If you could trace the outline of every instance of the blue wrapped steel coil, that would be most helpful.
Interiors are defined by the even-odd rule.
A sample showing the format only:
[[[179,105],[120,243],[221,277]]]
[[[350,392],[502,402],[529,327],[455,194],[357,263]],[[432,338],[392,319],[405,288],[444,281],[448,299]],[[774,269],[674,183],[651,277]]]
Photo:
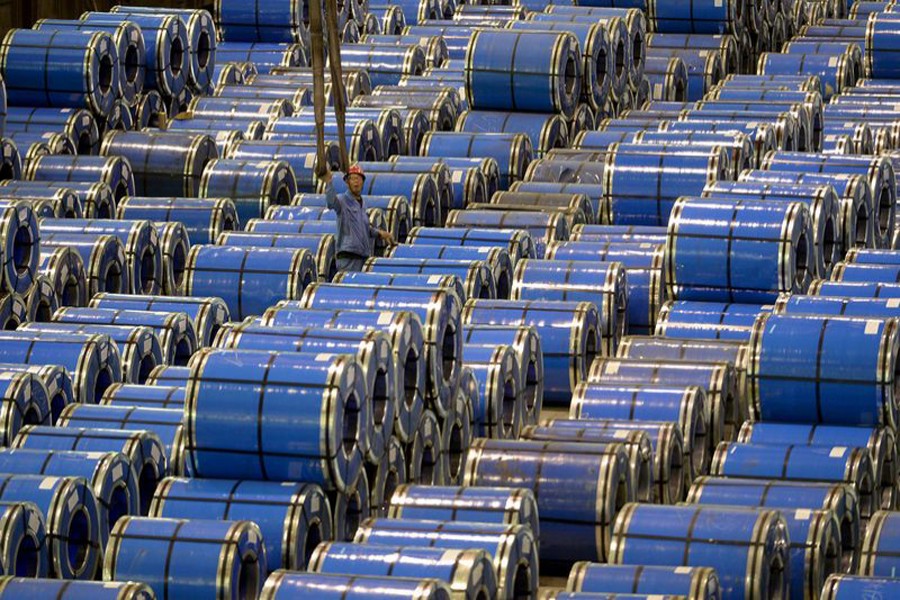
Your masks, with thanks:
[[[322,600],[360,600],[378,595],[387,595],[398,600],[451,600],[451,591],[447,584],[437,579],[429,578],[416,579],[412,578],[382,577],[311,573],[279,570],[268,576],[260,600],[286,600],[306,595],[313,595]]]
[[[59,600],[155,600],[156,596],[151,588],[143,583],[135,582],[107,582],[79,581],[48,579],[36,579],[25,577],[3,576],[0,580],[0,597],[5,600],[18,599],[35,599],[53,597]]]
[[[833,574],[828,577],[822,590],[821,600],[848,600],[872,593],[888,597],[900,592],[900,583],[894,577],[864,577],[849,575],[841,575]]]
[[[148,408],[183,409],[185,398],[185,387],[138,384],[114,384],[105,391],[99,404],[105,406],[131,406]]]
[[[673,567],[634,565],[615,565],[579,562],[572,566],[566,586],[572,591],[585,593],[646,594],[679,594],[694,600],[714,600],[721,597],[721,586],[715,570],[708,567]]]

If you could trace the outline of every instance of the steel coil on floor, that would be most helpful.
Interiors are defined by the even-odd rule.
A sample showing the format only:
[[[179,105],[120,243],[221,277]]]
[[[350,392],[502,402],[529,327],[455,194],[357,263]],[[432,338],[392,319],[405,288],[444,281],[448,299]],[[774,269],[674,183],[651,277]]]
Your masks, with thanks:
[[[890,284],[897,283],[900,279],[900,265],[884,264],[849,263],[841,262],[837,262],[832,273],[832,279],[837,282],[856,282],[871,283],[884,282]]]
[[[144,311],[124,309],[100,308],[83,308],[67,307],[59,310],[54,316],[54,323],[112,325],[117,325],[137,327],[146,327],[152,330],[159,340],[162,353],[160,364],[171,364],[184,367],[199,345],[194,324],[188,315],[180,312]]]
[[[874,594],[889,597],[900,592],[900,583],[894,577],[865,577],[849,575],[831,575],[825,582],[821,596],[822,600],[847,600],[860,597],[866,594]]]
[[[890,299],[866,298],[814,295],[806,296],[797,295],[789,297],[783,297],[776,301],[774,313],[779,314],[809,314],[880,318],[896,318],[900,316]]]
[[[0,228],[2,243],[0,247],[0,260],[3,264],[1,280],[4,291],[23,294],[28,291],[38,270],[40,251],[38,224],[37,218],[29,206],[23,203],[14,203],[0,209]]]
[[[744,342],[749,341],[757,315],[764,312],[771,312],[773,305],[680,301],[669,301],[662,305],[654,334],[662,337],[682,339],[696,339]]]
[[[807,206],[799,202],[791,202],[786,205],[762,204],[748,200],[680,199],[675,204],[669,224],[666,246],[668,296],[677,300],[764,302],[774,300],[779,292],[804,292],[809,285],[813,253],[810,215]]]
[[[224,160],[218,159],[210,162],[204,169],[199,191],[200,196],[209,198],[222,196],[231,198],[235,205],[239,219],[244,222],[252,218],[259,218],[263,216],[270,205],[285,205],[290,204],[297,191],[297,185],[290,167],[286,162],[272,161],[264,165],[258,162],[252,163],[240,160]]]
[[[431,405],[441,415],[446,414],[453,396],[459,384],[459,368],[462,351],[462,335],[460,319],[460,307],[455,296],[442,291],[436,291],[371,287],[354,287],[320,284],[314,284],[305,291],[299,303],[300,307],[315,309],[344,309],[351,307],[366,309],[395,310],[400,306],[417,314],[422,321],[428,374],[426,394]]]
[[[369,502],[370,516],[375,517],[382,517],[387,515],[389,502],[397,487],[407,482],[407,468],[404,448],[396,436],[392,436],[387,445],[386,451],[377,465],[365,464],[370,492]]]
[[[230,313],[236,318],[243,319],[251,315],[260,315],[270,306],[283,299],[299,299],[302,293],[316,278],[316,267],[311,253],[302,249],[246,248],[211,246],[194,246],[187,258],[185,273],[185,293],[190,296],[216,295],[223,296]]]
[[[513,265],[523,258],[535,258],[536,252],[533,239],[529,233],[520,229],[496,230],[470,227],[463,229],[453,229],[426,227],[416,227],[411,230],[409,235],[408,244],[412,246],[445,246],[468,247],[499,247],[507,250]],[[394,254],[400,251],[395,248]]]
[[[442,290],[451,292],[461,299],[466,298],[465,289],[461,280],[455,275],[401,274],[341,271],[337,273],[332,282],[338,284],[345,284],[383,287],[388,286],[425,289]]]
[[[465,325],[533,326],[541,338],[544,360],[544,401],[548,403],[567,404],[575,385],[586,377],[589,366],[595,357],[601,353],[600,317],[595,305],[586,302],[469,300],[463,310],[462,319]]]
[[[616,565],[579,562],[574,564],[568,578],[567,589],[576,592],[590,593],[639,594],[677,594],[693,600],[713,600],[721,596],[721,585],[714,569],[707,567],[672,567],[637,565]]]
[[[151,588],[143,583],[133,582],[107,582],[79,581],[7,576],[2,576],[0,580],[0,598],[7,600],[15,598],[33,598],[52,597],[62,600],[155,600],[156,597]]]
[[[407,471],[407,482],[426,485],[447,485],[447,477],[448,463],[447,448],[443,447],[440,423],[433,410],[425,409],[420,420],[408,443],[404,447],[404,452]]]
[[[479,387],[478,401],[472,405],[475,437],[485,437],[503,439],[517,439],[524,419],[523,392],[521,386],[520,365],[516,355],[511,346],[503,344],[487,346],[471,346],[466,354],[466,366],[472,370]]]
[[[95,154],[99,151],[100,137],[97,122],[92,113],[85,109],[61,108],[62,109],[11,107],[7,110],[5,132],[10,133],[21,132],[25,133],[42,134],[52,131],[57,131],[63,134],[76,149],[77,153],[84,154]]]
[[[138,96],[133,110],[136,129],[141,130],[148,128],[158,128],[165,125],[168,119],[167,109],[162,97],[156,90],[146,90]]]
[[[896,320],[887,321],[845,317],[825,317],[810,315],[764,315],[756,321],[750,341],[751,359],[749,371],[750,401],[763,420],[850,425],[874,425],[896,423],[896,413],[893,395],[894,367],[899,346]],[[785,403],[789,396],[791,400],[789,411]],[[785,338],[787,328],[792,332]]]
[[[858,575],[866,576],[894,576],[897,562],[897,534],[898,526],[895,512],[885,511],[877,511],[869,522],[862,545],[860,562]]]
[[[4,330],[15,330],[23,323],[28,321],[35,320],[30,318],[26,297],[21,296],[17,294],[8,294],[0,298],[0,326]],[[34,284],[29,295],[33,294],[38,284]]]
[[[293,478],[319,484],[327,489],[350,490],[362,467],[362,450],[357,441],[370,409],[365,393],[363,372],[353,357],[338,355],[318,362],[313,355],[273,352],[202,350],[193,364],[195,379],[188,384],[185,412],[187,461],[192,472],[201,477],[220,475],[281,481]],[[303,412],[321,414],[322,442],[318,434],[308,437],[308,443],[298,445],[294,423],[305,423]],[[254,380],[267,382],[266,390],[253,411],[248,412],[242,389]],[[267,431],[265,448],[260,436],[255,447],[247,447],[245,433],[252,430],[260,435]],[[297,393],[310,398],[300,411],[295,399]],[[239,416],[226,427],[221,424],[226,415]],[[235,378],[236,364],[247,372]],[[286,408],[286,401],[291,407],[289,415],[281,414]]]
[[[894,283],[854,282],[842,282],[817,279],[812,282],[809,292],[810,295],[868,298],[883,298],[888,299],[900,295],[900,286]]]
[[[0,549],[0,563],[5,574],[19,575],[25,578],[47,578],[49,573],[50,559],[48,551],[46,523],[40,508],[31,502],[23,501],[6,501],[0,510],[0,522],[3,526],[5,534]],[[4,594],[5,589],[0,582],[0,597]]]
[[[228,159],[251,161],[282,161],[288,164],[293,170],[297,186],[297,191],[303,193],[315,192],[318,181],[315,175],[316,160],[314,147],[297,142],[298,136],[285,140],[254,140],[234,141],[223,153]],[[334,142],[327,142],[333,146]]]
[[[132,196],[123,199],[119,204],[116,216],[121,219],[145,219],[153,221],[179,221],[185,226],[193,243],[202,244],[214,244],[222,231],[234,231],[240,228],[239,222],[234,204],[227,198],[169,198]]]
[[[133,293],[143,293],[154,294],[159,292],[162,275],[162,261],[158,233],[150,221],[124,221],[93,219],[43,219],[41,223],[42,231],[46,234],[92,237],[99,242],[104,236],[115,236],[120,241],[125,253],[127,273],[122,275],[131,284],[130,288]]]
[[[396,385],[397,366],[388,336],[371,331],[337,331],[325,328],[285,327],[274,328],[252,323],[245,323],[222,330],[213,344],[216,348],[234,350],[262,350],[313,354],[318,358],[324,359],[327,355],[348,354],[355,355],[365,375],[366,401],[370,403],[369,420],[361,425],[360,444],[368,462],[377,464],[383,455],[393,431],[396,404],[403,401],[401,388]]]
[[[180,17],[170,14],[163,15],[141,14],[118,15],[100,12],[86,12],[81,15],[80,20],[88,24],[107,25],[116,25],[125,22],[133,22],[141,28],[146,46],[145,62],[145,88],[155,90],[167,97],[176,97],[185,88],[190,70],[190,46],[185,23]]]
[[[23,175],[27,180],[52,182],[67,181],[89,183],[106,183],[113,191],[116,201],[125,196],[134,195],[135,189],[135,181],[130,162],[122,157],[104,157],[64,155],[60,156],[43,156],[29,162]]]
[[[542,156],[554,148],[564,148],[569,145],[570,139],[566,122],[560,115],[543,113],[523,113],[499,111],[466,110],[458,118],[455,130],[460,132],[481,133],[524,133],[528,135],[538,156]]]
[[[154,494],[149,516],[159,518],[176,518],[189,519],[219,516],[223,520],[239,520],[244,517],[257,523],[263,535],[269,572],[281,568],[296,570],[304,569],[312,551],[321,541],[332,539],[331,508],[321,488],[312,484],[297,483],[289,485],[267,482],[187,479],[170,477],[161,481]]]
[[[332,508],[332,529],[334,533],[332,539],[336,541],[352,541],[362,519],[367,518],[371,509],[369,505],[370,497],[370,490],[366,471],[362,470],[352,487],[344,491],[331,491],[326,494]]]
[[[63,408],[74,402],[72,379],[64,368],[58,365],[37,365],[31,366],[26,364],[6,363],[0,363],[0,371],[12,373],[26,373],[38,379],[45,386],[49,412],[50,424],[55,424]]]
[[[396,363],[398,367],[397,387],[403,390],[403,400],[395,406],[396,420],[393,433],[403,442],[409,441],[418,425],[424,408],[424,396],[427,384],[422,323],[414,313],[405,311],[318,309],[314,310],[302,308],[296,303],[287,306],[283,303],[266,311],[261,323],[270,327],[297,326],[340,329],[385,331],[390,336]]]
[[[2,207],[13,206],[17,204],[30,206],[34,214],[39,218],[82,218],[84,213],[78,196],[73,191],[62,189],[33,189],[19,190],[3,186],[3,196]],[[18,180],[9,180],[1,183],[14,183]]]
[[[432,131],[424,135],[420,151],[420,155],[433,157],[468,158],[476,157],[495,159],[500,171],[499,188],[505,190],[514,182],[522,179],[534,153],[530,138],[522,133],[507,133],[477,134],[461,132]]]
[[[154,223],[160,242],[160,252],[162,259],[161,293],[168,295],[178,295],[183,294],[185,261],[191,245],[189,234],[181,222],[174,222],[158,222]]]
[[[496,283],[493,274],[485,261],[477,260],[461,260],[426,258],[419,259],[393,258],[369,258],[363,266],[363,273],[429,274],[433,276],[448,275],[456,275],[464,287],[459,299],[463,301],[469,298],[482,298],[489,299],[497,297]]]
[[[625,506],[616,521],[611,539],[610,558],[613,564],[651,564],[669,566],[712,566],[718,573],[723,596],[738,598],[775,598],[788,596],[790,568],[787,523],[777,511],[725,507],[657,506],[632,504]]]
[[[149,584],[160,599],[179,598],[182,594],[201,593],[213,594],[223,597],[256,596],[261,589],[266,572],[267,557],[260,530],[252,521],[224,521],[127,517],[120,520],[113,530],[103,565],[104,580],[143,580]]]
[[[101,153],[110,156],[121,156],[127,159],[134,169],[135,188],[128,195],[146,195],[198,197],[200,188],[200,180],[208,163],[219,156],[214,140],[205,134],[152,131],[116,132],[108,133],[103,142]]]
[[[166,464],[166,456],[162,443],[156,435],[148,431],[118,431],[107,429],[87,429],[68,427],[29,426],[22,429],[12,445],[13,448],[32,450],[45,450],[91,452],[121,452],[127,456],[137,477],[141,514],[146,514],[158,482],[165,476]]]
[[[54,31],[19,29],[10,31],[0,45],[0,70],[5,82],[7,103],[24,106],[88,108],[96,114],[105,114],[110,110],[115,99],[121,92],[121,70],[118,50],[112,37],[106,32]]]
[[[18,332],[62,336],[74,335],[78,336],[99,335],[108,336],[117,348],[122,380],[131,383],[143,383],[151,370],[163,362],[162,350],[158,339],[152,330],[146,327],[132,326],[115,326],[74,323],[58,323],[54,322],[38,323],[33,322],[20,325]]]
[[[115,216],[117,202],[112,190],[107,184],[100,182],[91,183],[70,181],[66,182],[9,180],[0,184],[4,195],[10,193],[10,197],[37,198],[48,197],[59,198],[61,214],[53,215],[61,218],[89,218],[110,219]]]
[[[16,326],[24,320],[42,322],[50,322],[52,314],[59,308],[59,300],[51,281],[46,275],[38,274],[35,278],[35,282],[31,290],[24,299],[25,305],[25,313],[20,313],[20,305],[17,301],[10,303],[14,309],[12,312],[15,317],[12,323]],[[9,298],[18,298],[14,294]]]
[[[497,525],[456,521],[437,522],[402,519],[368,519],[362,523],[354,539],[355,543],[406,547],[419,546],[463,550],[471,548],[483,549],[494,557],[493,566],[496,576],[498,597],[514,597],[524,595],[537,595],[538,558],[533,534],[526,525]]]
[[[627,456],[622,446],[550,442],[534,442],[480,439],[474,441],[466,458],[465,485],[526,487],[534,491],[538,506],[542,533],[540,552],[542,562],[552,568],[563,567],[575,560],[606,560],[611,523],[622,504],[634,498]]]
[[[331,282],[337,273],[335,234],[288,234],[253,232],[248,233],[236,232],[222,232],[215,243],[222,246],[305,249],[314,254],[318,280],[324,282]]]
[[[388,595],[399,600],[404,598],[419,600],[451,600],[451,591],[447,584],[435,578],[404,578],[348,575],[295,572],[281,570],[271,573],[264,586],[259,600],[281,600],[306,595],[313,595],[324,600],[334,600],[358,597],[371,597],[381,595]]]
[[[48,392],[46,387],[38,376],[25,372],[3,369],[0,373],[0,387],[3,391],[0,400],[0,416],[2,416],[2,432],[0,432],[4,446],[8,446],[16,436],[22,427],[29,425],[50,425],[50,412]]]
[[[534,243],[534,250],[535,258],[544,258],[547,244],[554,241],[566,240],[569,236],[569,226],[566,216],[561,213],[554,213],[534,212],[515,210],[469,210],[464,211],[452,210],[447,217],[446,227],[453,229],[521,229],[530,235]]]
[[[323,543],[316,549],[310,562],[309,570],[314,573],[337,573],[364,576],[385,576],[420,579],[424,577],[438,579],[448,584],[454,597],[470,600],[483,596],[496,597],[497,585],[490,555],[483,550],[468,549],[464,550],[411,547],[382,546],[373,544]]]
[[[462,198],[456,198],[453,183],[454,173],[441,161],[423,157],[422,159],[411,162],[405,162],[391,161],[386,163],[382,162],[362,162],[358,164],[368,173],[399,173],[416,174],[427,173],[432,176],[437,187],[439,219],[444,220],[448,212],[459,204]],[[344,184],[337,187],[344,188]],[[415,205],[415,198],[412,199]]]
[[[96,578],[102,554],[100,542],[97,500],[86,479],[79,477],[8,474],[2,476],[1,502],[32,502],[46,515],[46,543],[49,550],[49,573],[52,578],[90,580]]]
[[[103,406],[131,406],[147,408],[178,409],[183,409],[185,398],[185,387],[138,384],[113,384],[105,391],[99,404]]]
[[[159,437],[166,449],[168,473],[178,475],[185,473],[185,452],[181,410],[157,409],[134,407],[121,407],[73,404],[67,407],[60,416],[59,426],[65,428],[69,427],[94,429],[145,430],[151,431]]]
[[[395,259],[438,259],[446,261],[484,261],[490,267],[496,290],[496,298],[505,299],[509,297],[512,273],[512,262],[508,252],[504,248],[487,246],[470,248],[453,246],[419,244],[417,245],[397,245],[392,250],[390,256]]]
[[[127,456],[119,452],[97,453],[45,450],[20,450],[0,450],[0,463],[5,473],[28,475],[79,477],[87,481],[94,493],[97,503],[98,538],[101,550],[107,544],[110,530],[117,520],[124,516],[138,514],[139,501],[136,475]]]
[[[152,370],[144,385],[151,386],[176,386],[186,388],[191,378],[191,369],[188,367],[183,367],[167,365],[160,365]]]
[[[710,410],[703,387],[687,386],[608,383],[583,383],[575,389],[569,411],[570,419],[591,419],[631,421],[671,422],[678,425],[682,433],[684,454],[683,465],[686,484],[707,471],[711,454],[709,438],[713,436],[710,427]]]

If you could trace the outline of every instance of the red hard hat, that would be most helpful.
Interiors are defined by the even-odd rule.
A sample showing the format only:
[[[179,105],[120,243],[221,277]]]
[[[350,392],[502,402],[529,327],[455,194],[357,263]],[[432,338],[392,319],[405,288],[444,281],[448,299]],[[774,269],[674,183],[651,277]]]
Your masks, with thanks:
[[[361,166],[357,164],[352,164],[347,170],[344,176],[345,181],[350,175],[358,175],[364,179],[365,179],[365,174]]]

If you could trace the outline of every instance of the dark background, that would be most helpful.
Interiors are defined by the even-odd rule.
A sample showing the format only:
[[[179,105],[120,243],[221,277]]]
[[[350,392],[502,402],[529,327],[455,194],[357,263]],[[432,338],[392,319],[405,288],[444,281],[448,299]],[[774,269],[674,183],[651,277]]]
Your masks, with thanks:
[[[105,11],[116,4],[166,7],[177,8],[212,8],[212,0],[0,0],[0,35],[5,35],[8,30],[13,28],[30,27],[38,18],[58,18],[75,19],[83,12],[88,10]]]

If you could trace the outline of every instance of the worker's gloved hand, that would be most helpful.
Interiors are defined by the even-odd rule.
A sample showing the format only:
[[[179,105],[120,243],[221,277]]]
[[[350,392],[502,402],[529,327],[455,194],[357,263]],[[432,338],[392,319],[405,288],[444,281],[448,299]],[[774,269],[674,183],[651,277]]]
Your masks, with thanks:
[[[333,179],[333,175],[330,169],[326,169],[324,173],[318,176],[318,178],[322,181],[326,183],[330,183]]]
[[[381,229],[378,233],[379,238],[389,246],[393,246],[397,244],[390,232],[385,231]]]

